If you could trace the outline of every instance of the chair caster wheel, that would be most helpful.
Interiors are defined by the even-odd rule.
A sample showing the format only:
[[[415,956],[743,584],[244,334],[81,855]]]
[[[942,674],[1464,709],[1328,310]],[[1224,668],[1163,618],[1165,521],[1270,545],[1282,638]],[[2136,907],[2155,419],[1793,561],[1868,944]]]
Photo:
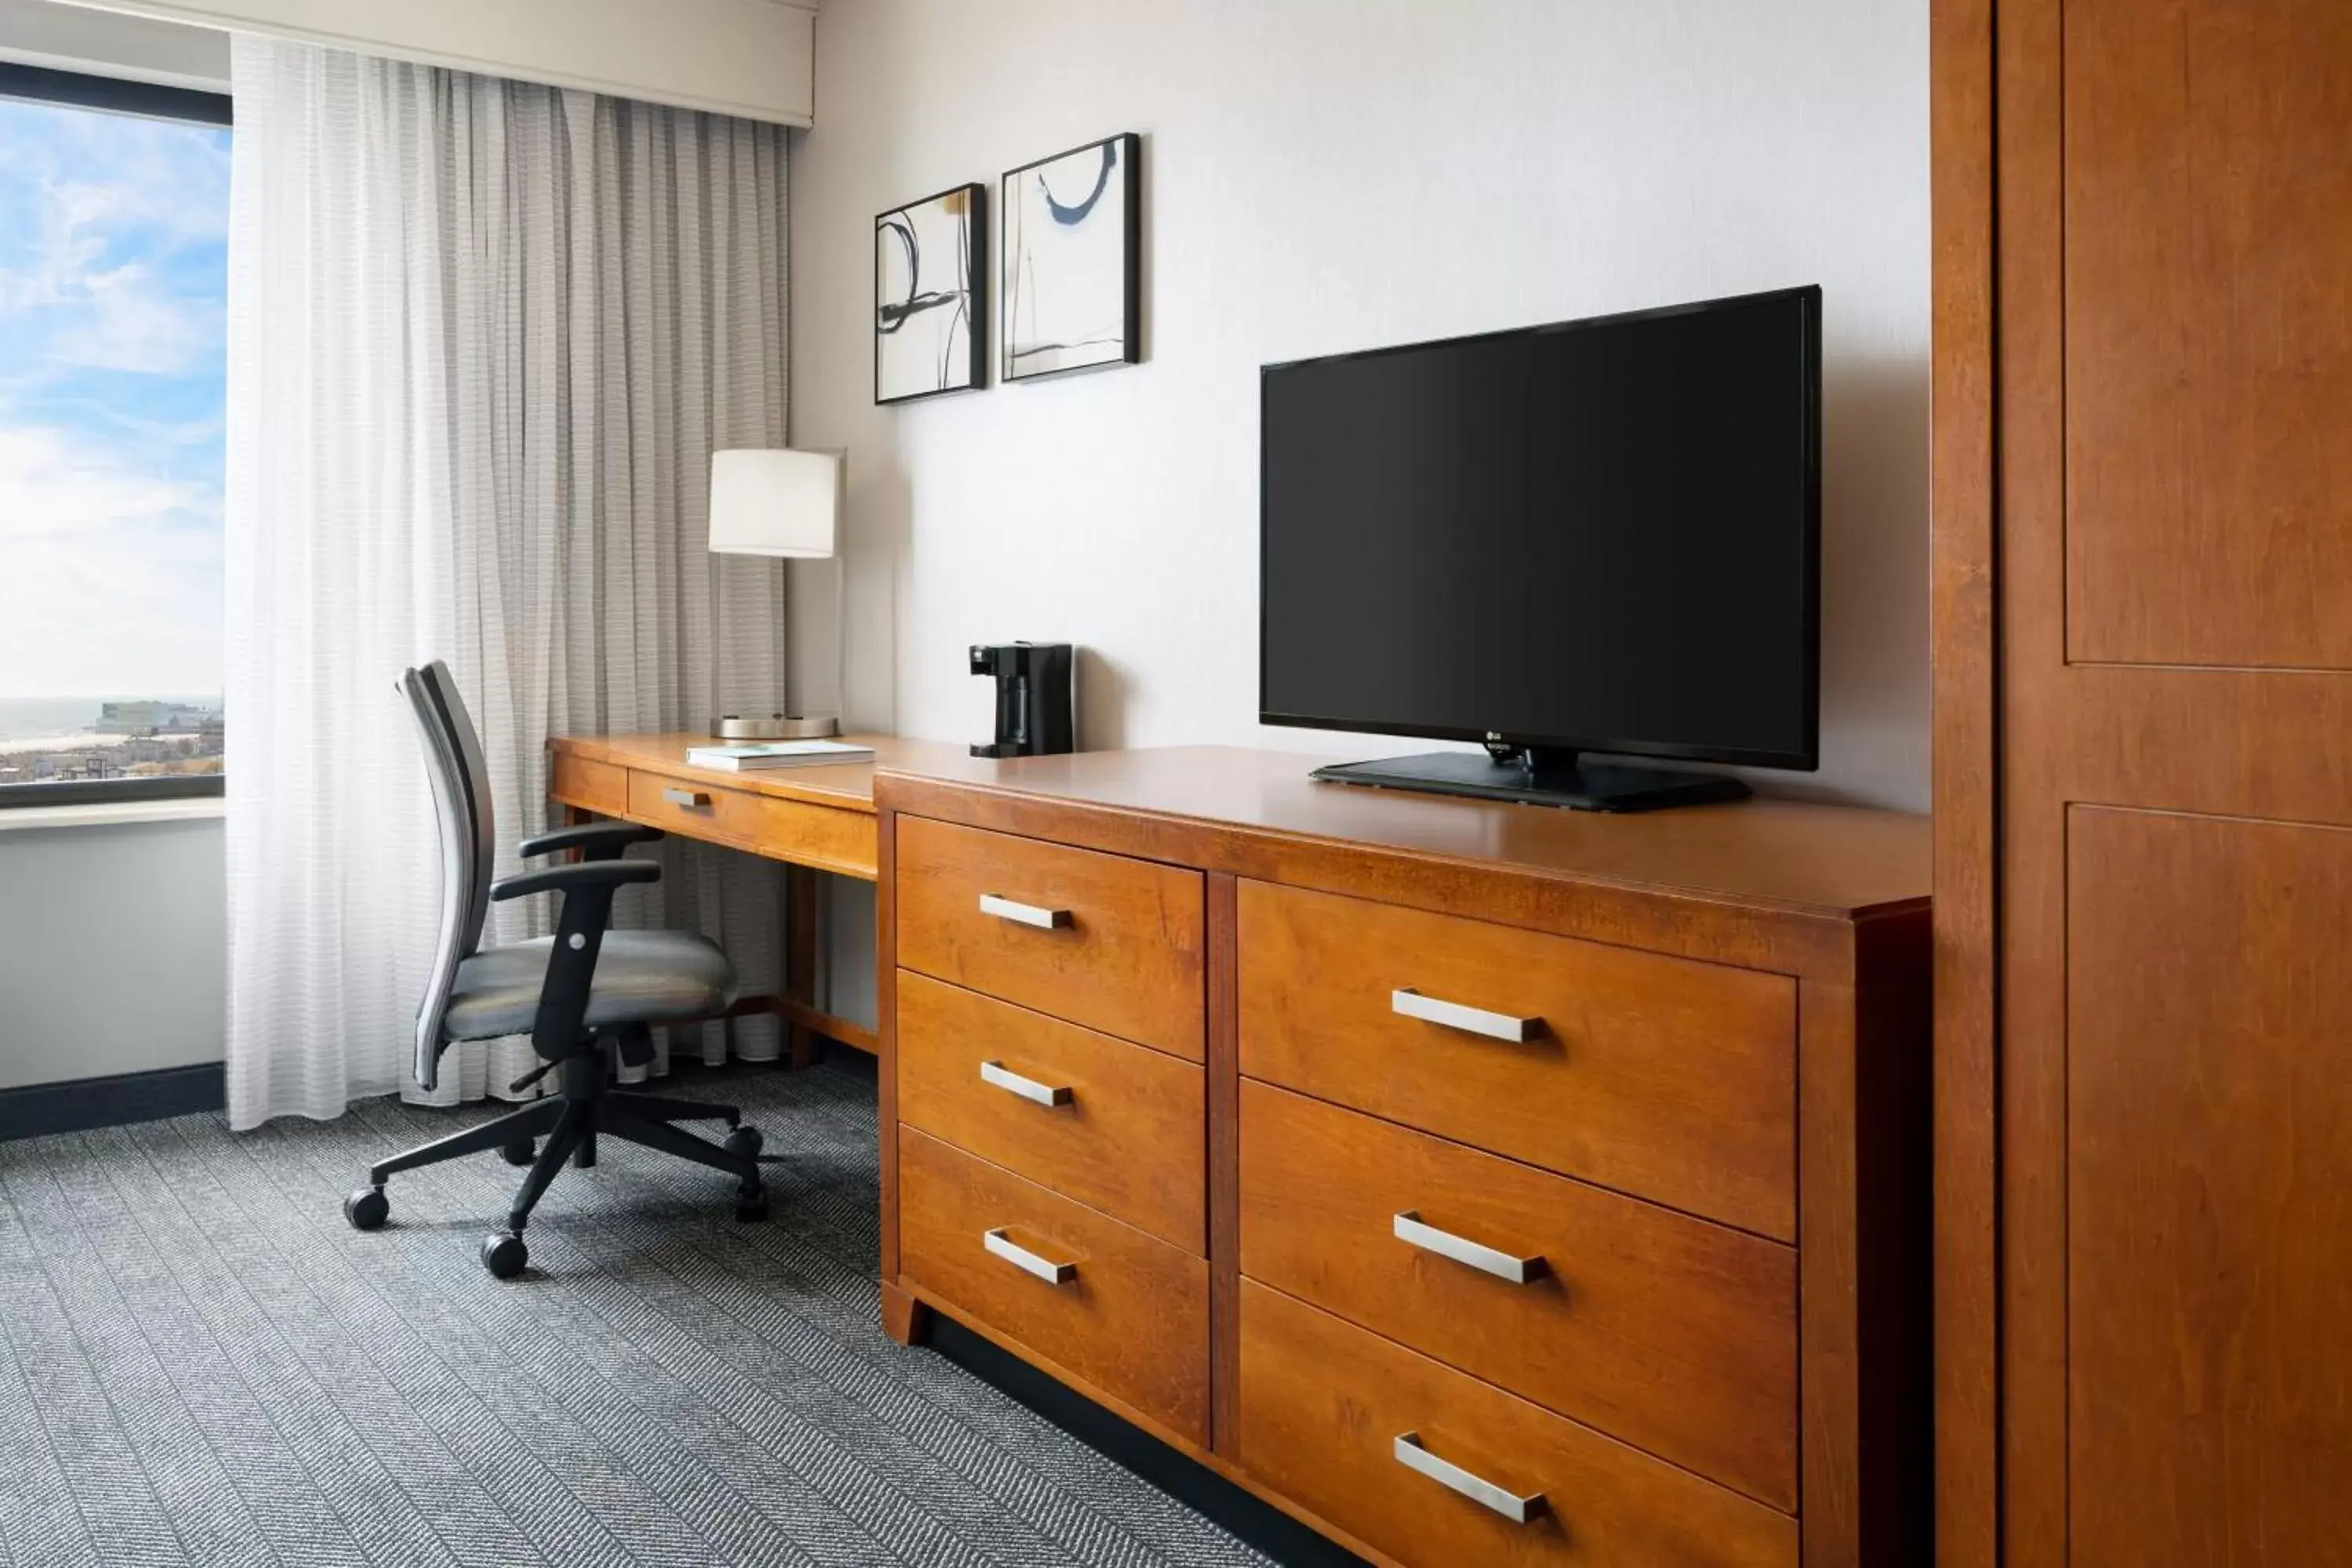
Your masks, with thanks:
[[[501,1145],[499,1152],[504,1162],[513,1166],[528,1166],[533,1163],[536,1158],[536,1145],[533,1140],[526,1138],[510,1142]]]
[[[380,1228],[388,1217],[389,1207],[387,1195],[382,1188],[372,1186],[356,1190],[344,1200],[343,1215],[354,1229],[364,1232]]]
[[[499,1279],[509,1279],[521,1272],[528,1263],[528,1249],[521,1236],[510,1231],[495,1234],[486,1238],[480,1249],[481,1263],[489,1273]]]
[[[756,1127],[741,1125],[730,1131],[724,1142],[724,1148],[730,1153],[756,1159],[763,1148],[763,1136]]]
[[[749,1223],[763,1221],[769,1216],[769,1197],[763,1187],[747,1192],[739,1192],[736,1207],[736,1216],[739,1222]]]

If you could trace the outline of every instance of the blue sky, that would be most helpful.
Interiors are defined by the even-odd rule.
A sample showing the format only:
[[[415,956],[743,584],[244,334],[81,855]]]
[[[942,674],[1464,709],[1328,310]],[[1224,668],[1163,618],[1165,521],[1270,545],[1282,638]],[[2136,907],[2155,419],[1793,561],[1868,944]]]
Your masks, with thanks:
[[[0,100],[0,698],[212,694],[221,689],[223,382],[229,132],[223,130]]]

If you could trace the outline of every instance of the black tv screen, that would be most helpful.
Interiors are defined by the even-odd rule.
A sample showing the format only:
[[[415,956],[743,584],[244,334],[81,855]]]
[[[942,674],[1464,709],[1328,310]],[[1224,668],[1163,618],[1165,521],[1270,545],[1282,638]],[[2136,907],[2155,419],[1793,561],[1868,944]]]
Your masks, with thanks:
[[[1265,367],[1262,374],[1261,719],[1269,723],[1799,768],[1818,765],[1819,289],[1807,288]]]

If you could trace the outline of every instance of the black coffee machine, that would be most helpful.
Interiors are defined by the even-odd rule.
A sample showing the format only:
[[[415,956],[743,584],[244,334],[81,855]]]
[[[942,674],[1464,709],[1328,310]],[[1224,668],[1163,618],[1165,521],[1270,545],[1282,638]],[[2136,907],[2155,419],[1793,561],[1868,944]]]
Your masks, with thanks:
[[[972,674],[992,676],[996,679],[995,741],[971,746],[972,756],[992,758],[1066,753],[1075,751],[1075,649],[1071,645],[1019,643],[1008,645],[975,645],[970,649]]]

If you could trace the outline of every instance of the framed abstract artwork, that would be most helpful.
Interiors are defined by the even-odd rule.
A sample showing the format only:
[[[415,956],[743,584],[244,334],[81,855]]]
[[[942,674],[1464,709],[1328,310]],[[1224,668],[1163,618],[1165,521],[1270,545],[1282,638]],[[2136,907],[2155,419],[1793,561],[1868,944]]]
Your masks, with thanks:
[[[1013,170],[1003,175],[1000,377],[1007,382],[1139,362],[1140,137],[1125,132]]]
[[[875,402],[889,404],[985,386],[985,186],[972,182],[878,215],[875,221]]]

